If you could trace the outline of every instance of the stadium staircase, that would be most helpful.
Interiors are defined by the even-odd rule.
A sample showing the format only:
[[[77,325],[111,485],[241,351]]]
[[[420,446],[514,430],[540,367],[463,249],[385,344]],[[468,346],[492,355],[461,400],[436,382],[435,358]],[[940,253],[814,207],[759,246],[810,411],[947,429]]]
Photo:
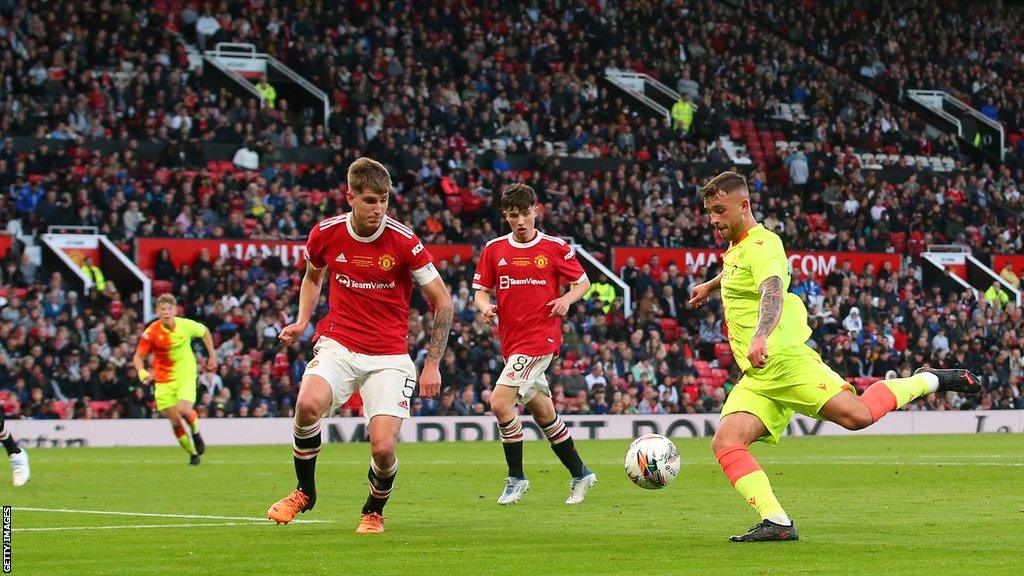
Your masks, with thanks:
[[[1019,307],[1021,303],[1021,293],[990,268],[973,256],[969,247],[961,245],[929,245],[926,250],[920,254],[923,267],[923,282],[926,287],[944,284],[959,291],[972,290],[980,300],[984,294],[994,283],[999,283]]]
[[[256,90],[255,83],[260,79],[266,77],[271,86],[275,88],[278,98],[288,99],[292,111],[308,111],[315,123],[326,124],[331,112],[330,101],[327,94],[270,54],[258,52],[255,45],[248,43],[216,43],[214,50],[208,50],[202,53],[203,81],[214,88],[226,88],[240,96],[257,99],[262,108],[268,105],[266,99]]]
[[[50,226],[45,233],[38,236],[38,247],[27,247],[27,252],[36,259],[36,263],[50,270],[59,271],[69,286],[78,290],[84,295],[98,288],[92,277],[83,271],[82,265],[86,257],[91,257],[94,265],[99,267],[106,282],[113,282],[124,297],[136,291],[142,294],[144,320],[148,322],[153,317],[152,294],[154,281],[125,254],[124,246],[118,246],[104,234],[99,234],[97,228],[88,226]]]

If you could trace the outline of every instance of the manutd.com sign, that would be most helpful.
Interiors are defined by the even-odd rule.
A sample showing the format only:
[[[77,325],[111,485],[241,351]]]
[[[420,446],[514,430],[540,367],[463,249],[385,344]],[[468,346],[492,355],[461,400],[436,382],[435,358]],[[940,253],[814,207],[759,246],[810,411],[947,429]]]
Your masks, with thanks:
[[[822,277],[841,267],[845,259],[850,261],[852,270],[856,273],[862,272],[868,264],[873,264],[876,271],[881,269],[884,262],[890,262],[894,270],[900,270],[901,263],[899,255],[884,253],[790,251],[788,251],[788,256],[791,268],[795,274],[802,274],[809,276]],[[653,256],[660,257],[660,267],[667,268],[672,262],[680,267],[681,271],[696,270],[719,262],[724,251],[707,249],[635,248],[618,247],[613,249],[613,262],[616,272],[625,264],[630,257],[634,258],[637,266],[641,267],[650,261]]]

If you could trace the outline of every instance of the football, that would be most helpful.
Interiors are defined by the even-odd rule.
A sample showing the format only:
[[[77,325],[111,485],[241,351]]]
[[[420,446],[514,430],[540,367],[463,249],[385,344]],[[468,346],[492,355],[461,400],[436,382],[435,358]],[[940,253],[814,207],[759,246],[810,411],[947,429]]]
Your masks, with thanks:
[[[677,476],[680,468],[680,455],[674,443],[667,437],[657,434],[646,434],[635,439],[630,445],[625,456],[624,463],[625,470],[627,475],[633,483],[642,488],[652,490],[664,488]]]

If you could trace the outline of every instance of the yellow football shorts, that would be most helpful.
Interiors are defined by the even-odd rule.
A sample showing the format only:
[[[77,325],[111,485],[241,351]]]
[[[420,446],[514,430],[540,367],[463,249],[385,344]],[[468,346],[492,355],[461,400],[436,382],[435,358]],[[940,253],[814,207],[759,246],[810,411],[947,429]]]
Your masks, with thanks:
[[[778,443],[795,412],[821,420],[818,412],[831,398],[847,389],[855,394],[855,388],[823,362],[819,354],[804,343],[769,355],[767,365],[763,369],[750,368],[730,392],[719,418],[735,412],[748,412],[758,417],[768,430],[768,434],[758,440],[774,445]]]
[[[156,383],[155,388],[155,399],[157,411],[161,411],[175,405],[182,400],[186,400],[194,404],[196,399],[196,376],[186,377],[167,382]]]

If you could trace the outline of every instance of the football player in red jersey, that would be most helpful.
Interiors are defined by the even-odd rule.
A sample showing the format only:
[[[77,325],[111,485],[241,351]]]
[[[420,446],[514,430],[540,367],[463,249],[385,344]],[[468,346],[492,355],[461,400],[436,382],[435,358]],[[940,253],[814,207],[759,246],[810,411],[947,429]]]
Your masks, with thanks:
[[[582,502],[587,492],[597,481],[596,475],[585,466],[576,450],[569,430],[555,411],[545,372],[560,350],[562,321],[572,305],[588,291],[590,283],[570,244],[562,239],[546,235],[535,228],[537,195],[532,188],[523,184],[510,184],[501,191],[501,208],[513,232],[488,242],[480,255],[473,282],[475,305],[486,323],[499,318],[498,333],[505,364],[491,397],[491,408],[497,420],[509,471],[504,490],[497,502],[504,505],[516,503],[529,488],[522,464],[522,428],[515,405],[525,405],[550,442],[553,450],[572,475],[567,505]],[[563,285],[570,286],[565,294],[560,293]],[[497,303],[492,302],[491,293],[496,295]]]
[[[383,532],[383,508],[390,495],[398,466],[394,448],[404,419],[410,416],[410,404],[417,384],[416,369],[407,348],[409,302],[414,278],[434,307],[434,322],[423,369],[418,381],[421,396],[437,396],[441,381],[439,369],[453,317],[452,299],[427,250],[410,229],[386,215],[392,179],[383,165],[366,157],[357,159],[349,168],[347,200],[353,211],[322,220],[311,230],[306,247],[306,273],[301,286],[297,322],[284,328],[278,338],[288,346],[307,330],[324,279],[331,283],[328,314],[317,323],[314,357],[306,367],[295,407],[293,457],[298,484],[296,490],[270,507],[267,517],[279,523],[289,523],[297,513],[312,509],[316,500],[314,476],[316,458],[321,446],[320,420],[344,404],[356,390],[360,391],[372,451],[368,494],[357,533]]]

